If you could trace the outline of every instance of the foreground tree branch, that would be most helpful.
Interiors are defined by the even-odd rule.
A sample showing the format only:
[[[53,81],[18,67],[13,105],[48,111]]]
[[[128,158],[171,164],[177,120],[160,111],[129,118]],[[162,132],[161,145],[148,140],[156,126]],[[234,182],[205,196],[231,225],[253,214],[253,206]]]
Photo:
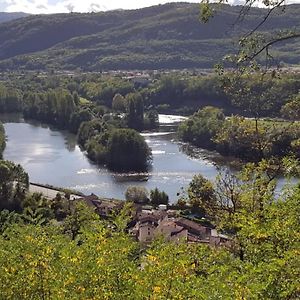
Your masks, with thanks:
[[[250,31],[245,35],[244,36],[242,39],[243,40],[255,33],[268,19],[274,11],[276,9],[277,9],[285,3],[285,0],[282,0],[278,2],[278,4],[269,9],[267,13],[261,21]],[[248,12],[251,7],[248,7],[250,8],[247,10]],[[241,12],[242,14],[242,11]]]
[[[265,44],[260,48],[256,51],[250,56],[247,57],[247,60],[252,60],[262,53],[265,49],[268,53],[269,49],[269,47],[275,44],[280,42],[289,40],[297,38],[300,38],[300,33],[295,33],[285,36],[276,38],[270,41]]]
[[[226,57],[229,62],[234,64],[238,67],[245,67],[249,66],[253,69],[259,68],[256,60],[261,59],[260,55],[265,51],[265,61],[266,59],[265,68],[267,69],[272,65],[274,65],[275,58],[270,52],[270,47],[280,42],[293,40],[300,37],[300,31],[289,32],[283,35],[274,33],[271,37],[267,38],[268,34],[259,31],[264,24],[273,16],[271,15],[281,9],[283,11],[286,7],[286,0],[263,0],[262,3],[258,0],[246,0],[244,5],[242,7],[238,16],[233,25],[234,27],[239,22],[244,21],[252,7],[264,4],[266,8],[266,13],[262,18],[255,26],[255,27],[241,37],[239,39],[239,50],[237,55]],[[200,16],[201,21],[205,23],[209,21],[211,17],[213,17],[216,12],[216,4],[214,4],[209,0],[203,0],[200,7],[201,11]],[[219,0],[217,4],[225,4],[229,2],[226,0]],[[273,63],[269,64],[272,59]]]

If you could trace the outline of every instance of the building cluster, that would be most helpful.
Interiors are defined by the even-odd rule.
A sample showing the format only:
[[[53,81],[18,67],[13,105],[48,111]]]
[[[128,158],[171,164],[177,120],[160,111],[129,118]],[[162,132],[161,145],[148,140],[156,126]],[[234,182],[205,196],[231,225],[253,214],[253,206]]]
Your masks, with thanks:
[[[153,207],[147,207],[140,205],[136,205],[132,220],[128,226],[128,232],[138,241],[145,244],[152,242],[154,239],[162,237],[168,241],[194,243],[201,243],[213,246],[230,246],[230,239],[225,235],[218,233],[216,229],[211,225],[206,223],[204,224],[189,219],[189,218],[181,216],[179,211],[168,209],[166,205],[160,205],[158,209],[154,209]],[[99,215],[104,218],[108,218],[112,213],[120,211],[124,204],[124,202],[105,199],[98,199],[97,195],[92,195],[82,198],[88,206],[92,208]]]
[[[229,244],[229,239],[227,236],[220,234],[210,225],[204,225],[200,223],[181,216],[176,210],[168,210],[163,206],[158,209],[142,209],[137,211],[133,226],[129,230],[132,236],[142,243],[148,243],[156,238],[163,237],[166,241],[196,243],[202,243],[214,246],[219,246]]]

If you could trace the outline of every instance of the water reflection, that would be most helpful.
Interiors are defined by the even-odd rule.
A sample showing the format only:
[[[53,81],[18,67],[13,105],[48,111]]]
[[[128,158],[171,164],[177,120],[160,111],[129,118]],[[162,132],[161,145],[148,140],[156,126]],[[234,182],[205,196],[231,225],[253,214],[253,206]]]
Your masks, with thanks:
[[[47,130],[51,136],[56,137],[58,137],[63,136],[65,141],[65,145],[69,151],[75,151],[76,146],[77,144],[75,135],[69,132],[64,130],[59,131],[54,127],[56,126],[48,125],[46,124],[36,120],[24,120],[24,118],[22,114],[18,113],[8,113],[6,114],[0,114],[0,121],[5,124],[10,123],[25,123],[33,126],[31,127],[33,128],[37,127],[36,128],[40,127]],[[7,136],[7,131],[6,134]]]
[[[242,169],[243,163],[240,161],[233,157],[225,157],[221,155],[216,151],[209,151],[205,149],[199,148],[196,147],[189,144],[180,142],[176,140],[174,140],[178,145],[180,150],[188,156],[194,159],[203,159],[207,160],[211,162],[215,165],[217,169],[228,168],[233,172],[239,171]]]
[[[14,119],[11,115],[0,117],[4,123],[7,137],[7,144],[4,154],[4,158],[21,164],[29,174],[32,182],[61,186],[78,190],[86,194],[94,193],[100,196],[123,199],[126,189],[131,185],[143,186],[150,190],[156,187],[168,193],[172,202],[177,201],[177,193],[187,186],[195,174],[200,173],[209,179],[213,181],[218,173],[218,166],[226,165],[223,158],[223,163],[217,161],[222,158],[215,153],[190,147],[176,142],[176,134],[170,128],[163,127],[161,131],[168,131],[168,134],[160,132],[158,134],[150,133],[144,135],[148,144],[153,150],[153,163],[148,173],[117,173],[111,172],[103,166],[98,166],[91,162],[76,144],[76,137],[68,132],[58,131],[51,127],[43,125],[37,122],[25,122],[19,117]]]

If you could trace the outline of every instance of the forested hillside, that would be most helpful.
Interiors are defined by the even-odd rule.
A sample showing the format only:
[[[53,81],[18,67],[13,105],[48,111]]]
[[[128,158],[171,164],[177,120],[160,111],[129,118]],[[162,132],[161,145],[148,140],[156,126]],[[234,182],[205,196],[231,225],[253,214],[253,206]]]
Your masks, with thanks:
[[[0,12],[0,23],[10,21],[15,19],[22,18],[28,15],[28,14],[20,12],[12,13]]]
[[[84,14],[75,14],[37,15],[0,24],[0,66],[1,70],[17,68],[32,69],[47,69],[51,68],[70,69],[80,68],[93,71],[117,69],[125,69],[198,68],[210,68],[225,55],[235,51],[234,41],[239,34],[251,30],[263,18],[265,10],[256,8],[251,10],[246,19],[241,23],[234,24],[240,11],[240,7],[224,6],[208,24],[202,24],[199,20],[199,4],[174,3],[135,10],[114,11]],[[291,30],[300,26],[300,5],[289,5],[284,12],[278,10],[259,30],[271,32],[282,30]],[[294,40],[287,43],[282,43],[276,47],[276,55],[280,61],[289,64],[299,64],[299,41]]]

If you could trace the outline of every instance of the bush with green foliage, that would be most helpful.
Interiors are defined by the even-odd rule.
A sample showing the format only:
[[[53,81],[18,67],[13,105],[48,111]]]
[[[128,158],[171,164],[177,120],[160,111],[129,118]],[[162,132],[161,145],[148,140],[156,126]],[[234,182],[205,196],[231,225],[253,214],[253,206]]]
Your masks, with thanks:
[[[131,93],[126,95],[127,108],[127,112],[126,116],[128,127],[139,131],[143,130],[144,124],[144,104],[142,95],[140,93],[136,92],[137,93]]]
[[[300,94],[299,94],[290,99],[283,107],[282,105],[281,112],[282,116],[290,120],[296,120],[300,121]]]
[[[107,145],[107,158],[106,162],[109,168],[119,171],[146,171],[152,158],[151,150],[147,144],[144,138],[136,131],[132,129],[114,129],[110,134]]]
[[[77,136],[77,140],[80,146],[85,147],[86,143],[92,138],[101,134],[107,129],[107,127],[104,122],[100,119],[92,119],[94,120],[83,122],[82,122],[79,128]]]
[[[150,130],[157,129],[159,126],[159,116],[157,111],[152,109],[152,110],[147,111],[144,118],[144,124],[143,126],[144,130]]]
[[[208,215],[212,215],[214,211],[216,203],[216,195],[214,187],[212,183],[200,174],[194,176],[188,187],[187,193],[188,197],[188,204],[192,207],[192,211],[199,214]]]
[[[92,120],[93,116],[92,112],[88,109],[81,109],[81,110],[73,112],[70,118],[68,129],[73,133],[77,133],[80,127],[80,126],[83,122],[87,122],[91,120]]]
[[[169,198],[167,194],[163,191],[159,191],[158,188],[154,188],[156,189],[150,191],[150,203],[155,206],[159,206],[160,204],[167,205],[169,204]]]
[[[246,161],[255,161],[257,162],[265,158],[269,158],[273,156],[278,157],[283,157],[287,155],[292,154],[299,158],[299,147],[297,142],[300,138],[300,123],[294,123],[275,121],[263,121],[265,120],[256,121],[243,118],[243,117],[234,116],[225,121],[223,127],[221,127],[214,138],[216,144],[216,148],[222,155],[231,155],[235,157],[240,158]]]
[[[147,204],[149,201],[149,194],[148,190],[144,187],[138,186],[129,186],[126,191],[125,194],[125,196],[126,200],[132,202],[142,204]]]
[[[195,145],[201,147],[211,149],[215,149],[215,144],[213,139],[222,126],[225,120],[225,117],[223,113],[220,109],[212,107],[204,107],[204,108],[195,113],[194,115],[180,125],[178,129],[179,136],[182,140],[186,142],[190,142]]]
[[[20,165],[17,165],[9,161],[0,160],[0,210],[6,209],[12,211],[20,211],[22,208],[22,204],[26,196],[27,191],[29,186],[29,180],[28,175]]]
[[[112,100],[112,109],[117,112],[126,112],[127,104],[126,100],[125,99],[121,94],[117,93],[118,94],[115,94]]]

